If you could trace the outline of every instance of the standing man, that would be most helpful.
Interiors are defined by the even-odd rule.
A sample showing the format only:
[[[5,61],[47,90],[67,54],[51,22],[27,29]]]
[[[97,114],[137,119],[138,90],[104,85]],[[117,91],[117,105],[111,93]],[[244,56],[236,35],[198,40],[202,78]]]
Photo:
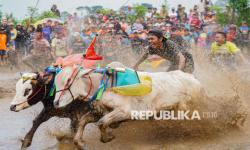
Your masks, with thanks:
[[[51,43],[51,39],[52,29],[52,21],[50,20],[48,20],[45,26],[42,31],[43,33],[44,38],[50,43]]]
[[[60,57],[64,57],[68,55],[69,53],[68,47],[67,45],[67,41],[65,37],[64,37],[62,32],[59,30],[55,32],[57,33],[56,34],[54,39],[53,39],[51,44],[52,50],[51,52],[54,59],[56,60],[56,58]]]
[[[7,46],[11,43],[9,43],[11,38],[10,28],[8,24],[8,21],[6,17],[2,17],[2,23],[0,27],[3,29],[4,29],[4,34],[5,34],[7,39],[6,40],[6,44]]]
[[[34,41],[32,43],[31,54],[24,58],[23,61],[25,64],[31,68],[32,68],[32,71],[43,71],[43,69],[47,66],[52,63],[52,58],[50,50],[50,45],[48,41],[44,38],[43,39],[43,34],[41,29],[37,29]]]
[[[7,57],[7,45],[6,40],[7,42],[7,37],[5,31],[5,29],[2,25],[0,28],[0,66],[4,65],[8,62],[6,61]]]

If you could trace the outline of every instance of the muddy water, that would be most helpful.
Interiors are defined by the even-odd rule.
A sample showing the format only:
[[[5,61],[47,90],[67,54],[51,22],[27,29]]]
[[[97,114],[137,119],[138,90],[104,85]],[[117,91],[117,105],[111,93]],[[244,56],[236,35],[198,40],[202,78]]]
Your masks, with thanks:
[[[100,134],[96,126],[93,124],[87,125],[84,135],[87,144],[86,148],[92,150],[106,149],[115,150],[117,149],[122,150],[156,150],[160,149],[164,150],[171,149],[184,150],[188,149],[207,150],[213,149],[218,150],[235,150],[250,150],[250,117],[248,116],[245,126],[238,130],[234,129],[222,131],[209,131],[210,126],[194,127],[194,122],[182,124],[174,123],[164,126],[152,121],[150,122],[132,122],[121,124],[120,128],[113,131],[116,139],[109,143],[104,144],[99,141]],[[14,87],[16,80],[18,77],[18,73],[14,72],[7,72],[0,70],[0,115],[0,150],[15,150],[20,149],[21,144],[21,140],[31,127],[32,121],[41,110],[42,106],[40,103],[32,107],[20,112],[12,112],[9,110],[9,106],[14,93]],[[215,73],[217,70],[201,67],[198,64],[197,69],[196,76],[202,83],[205,87],[209,95],[232,96],[235,94],[233,89],[234,85],[238,85],[238,89],[241,100],[245,101],[247,105],[250,105],[250,96],[248,95],[250,88],[250,80],[245,80],[235,75],[229,77],[224,73]],[[32,144],[27,150],[70,150],[75,149],[71,141],[58,142],[54,135],[67,133],[69,129],[69,119],[63,119],[53,118],[40,126],[35,134]]]

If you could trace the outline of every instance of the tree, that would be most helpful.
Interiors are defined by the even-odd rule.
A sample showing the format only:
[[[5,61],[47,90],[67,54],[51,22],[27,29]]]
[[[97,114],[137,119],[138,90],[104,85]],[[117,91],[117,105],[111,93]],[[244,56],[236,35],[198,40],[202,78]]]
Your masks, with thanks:
[[[96,11],[98,12],[96,13],[99,13],[105,15],[109,15],[113,12],[112,11],[111,9],[100,9]]]
[[[225,11],[223,8],[224,7],[216,6],[217,5],[210,7],[211,10],[216,12],[216,20],[219,24],[224,26],[224,25],[228,24],[230,19],[230,15],[229,10],[226,9]]]
[[[67,20],[66,19],[70,14],[70,13],[66,11],[62,11],[64,12],[61,12],[61,18],[63,18],[63,20]]]
[[[212,10],[216,11],[216,17],[219,23],[223,25],[231,23],[238,24],[238,25],[243,21],[247,21],[249,25],[250,23],[250,19],[249,15],[250,13],[250,9],[249,0],[221,0],[214,3],[217,5],[212,7]]]
[[[0,20],[2,18],[2,14],[1,8],[0,10]],[[3,6],[1,5],[0,5],[0,8]]]
[[[104,6],[97,5],[96,6],[92,6],[91,8],[91,12],[94,13],[98,12],[96,11],[104,8],[102,7]]]
[[[82,18],[84,15],[85,13],[85,15],[90,13],[90,9],[89,11],[87,7],[79,6],[81,7],[77,7],[76,10],[80,12]]]
[[[141,5],[147,8],[148,9],[152,9],[153,7],[153,5],[148,3],[142,3]]]
[[[249,18],[250,11],[249,0],[229,0],[229,5],[232,9],[232,18],[231,22],[237,22],[237,24],[239,24],[243,21],[248,21],[246,22],[250,23],[250,16]]]
[[[88,12],[86,13],[91,14],[92,12],[91,8],[87,6],[84,7],[84,9]]]
[[[58,18],[58,16],[52,12],[50,11],[44,11],[36,18],[39,20],[41,20],[45,18]]]
[[[135,12],[136,12],[136,16],[139,17],[144,18],[145,15],[147,11],[147,8],[144,6],[140,5],[136,5],[134,8]]]
[[[27,8],[28,14],[28,16],[32,17],[31,18],[39,16],[38,15],[38,8],[30,6]]]

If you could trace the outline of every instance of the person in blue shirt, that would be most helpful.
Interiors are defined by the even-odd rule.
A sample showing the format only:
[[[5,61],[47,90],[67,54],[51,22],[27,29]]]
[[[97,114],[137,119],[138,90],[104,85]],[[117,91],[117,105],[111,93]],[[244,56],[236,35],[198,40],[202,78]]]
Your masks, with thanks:
[[[250,30],[246,22],[245,21],[241,23],[243,24],[239,27],[240,33],[245,37],[243,38],[244,40],[248,39],[250,31]]]
[[[43,33],[44,38],[50,43],[51,43],[51,39],[52,29],[51,24],[52,26],[52,21],[50,20],[48,20],[45,27],[44,27],[42,31]]]

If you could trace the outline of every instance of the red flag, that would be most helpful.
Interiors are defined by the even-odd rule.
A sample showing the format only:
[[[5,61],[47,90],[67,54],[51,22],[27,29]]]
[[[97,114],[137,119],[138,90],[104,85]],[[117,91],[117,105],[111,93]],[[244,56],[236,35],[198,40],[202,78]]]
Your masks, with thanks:
[[[93,60],[102,60],[102,56],[97,55],[94,49],[94,46],[96,42],[96,38],[95,36],[91,43],[89,47],[87,48],[86,53],[84,58],[86,59]]]

